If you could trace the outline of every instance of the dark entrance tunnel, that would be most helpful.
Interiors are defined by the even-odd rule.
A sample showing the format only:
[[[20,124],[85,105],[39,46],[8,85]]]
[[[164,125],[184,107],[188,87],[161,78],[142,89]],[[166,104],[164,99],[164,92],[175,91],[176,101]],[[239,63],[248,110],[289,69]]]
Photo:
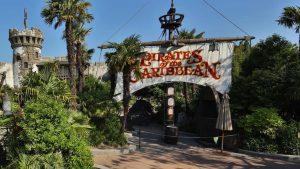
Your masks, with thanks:
[[[187,83],[189,87],[188,96],[189,101],[187,110],[185,107],[185,96],[183,91],[184,83],[175,83],[176,93],[175,114],[175,123],[177,127],[178,125],[180,131],[183,131],[193,133],[200,137],[212,137],[217,136],[221,134],[216,128],[216,123],[218,115],[217,105],[216,103],[214,94],[211,88],[207,86],[192,85]],[[166,84],[159,84],[144,88],[133,93],[137,100],[131,107],[129,112],[128,121],[128,127],[132,128],[132,126],[147,126],[154,123],[163,126],[166,115],[166,103],[165,98]],[[229,138],[224,141],[228,148],[236,146],[236,138]],[[202,144],[206,144],[211,145],[215,144],[213,138],[207,139],[201,139],[198,141]],[[234,133],[235,131],[231,132]],[[235,129],[235,123],[234,126]]]

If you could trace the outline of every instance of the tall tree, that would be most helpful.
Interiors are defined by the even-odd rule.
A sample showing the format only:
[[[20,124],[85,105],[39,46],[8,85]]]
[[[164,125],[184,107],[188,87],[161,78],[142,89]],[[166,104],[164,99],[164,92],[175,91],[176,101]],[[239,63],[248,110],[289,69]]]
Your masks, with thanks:
[[[89,22],[93,19],[92,15],[88,12],[88,8],[92,5],[84,0],[47,0],[47,6],[43,9],[41,14],[47,24],[51,25],[54,24],[54,28],[56,29],[65,23],[65,32],[67,48],[67,56],[69,64],[69,72],[71,92],[73,98],[71,104],[71,109],[76,109],[77,104],[76,101],[77,90],[76,89],[76,63],[75,46],[75,42],[73,30],[73,26],[75,22]]]
[[[136,79],[140,77],[140,62],[138,58],[140,57],[144,54],[141,52],[142,48],[140,44],[139,36],[135,35],[132,35],[124,40],[122,43],[110,43],[110,44],[115,50],[114,52],[108,53],[106,55],[106,64],[108,65],[110,74],[111,76],[111,82],[115,85],[116,79],[116,73],[122,72],[123,84],[123,100],[124,116],[122,128],[123,132],[126,128],[127,116],[129,111],[130,91],[130,82],[132,78],[132,72]],[[113,86],[112,87],[112,94],[114,91],[115,86]]]
[[[85,43],[85,39],[87,35],[91,32],[91,29],[86,29],[83,24],[75,24],[74,27],[75,46],[76,48],[76,66],[78,78],[77,85],[77,89],[79,93],[81,93],[83,89],[84,81],[84,72],[86,69],[88,65],[88,60],[92,57],[90,56],[94,53],[94,49],[87,50],[84,43]]]
[[[278,20],[276,21],[281,25],[283,25],[289,28],[294,28],[297,34],[298,32],[299,36],[299,45],[298,43],[299,51],[299,56],[300,54],[300,7],[298,6],[296,7],[288,7],[284,8],[284,10],[282,14]]]

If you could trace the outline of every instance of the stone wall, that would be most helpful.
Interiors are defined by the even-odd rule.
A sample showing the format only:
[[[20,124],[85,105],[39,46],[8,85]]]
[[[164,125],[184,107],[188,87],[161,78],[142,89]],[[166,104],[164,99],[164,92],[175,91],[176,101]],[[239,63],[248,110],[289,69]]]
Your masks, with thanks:
[[[0,62],[0,74],[3,74],[1,73],[6,72],[6,80],[4,81],[4,85],[8,85],[8,86],[12,87],[14,86],[13,73],[13,65],[10,63]]]
[[[107,71],[107,65],[106,67],[105,63],[93,62],[95,63],[91,63],[89,68],[87,69],[85,73],[88,75],[92,75],[97,78],[101,78]],[[6,71],[6,79],[4,84],[9,86],[10,87],[14,87],[13,67],[13,65],[12,63],[0,62],[0,73],[2,73]],[[69,73],[67,67],[66,67],[60,71],[63,71],[59,73],[60,75]]]

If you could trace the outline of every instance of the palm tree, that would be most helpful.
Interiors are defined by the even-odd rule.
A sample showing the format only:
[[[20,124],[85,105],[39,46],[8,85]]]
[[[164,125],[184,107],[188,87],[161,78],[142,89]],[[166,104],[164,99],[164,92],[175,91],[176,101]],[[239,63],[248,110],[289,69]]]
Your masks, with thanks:
[[[205,32],[201,32],[200,34],[195,35],[196,31],[196,29],[191,29],[193,30],[189,31],[185,29],[184,29],[180,31],[179,32],[179,39],[194,39],[203,38]],[[184,82],[183,84],[184,86],[183,85],[184,90],[183,88],[183,93],[185,100],[185,113],[188,113],[189,106],[188,103],[189,97],[190,99],[188,92],[188,84]],[[195,92],[196,85],[194,84],[192,84],[192,93],[196,93]]]
[[[300,54],[300,7],[296,6],[298,7],[288,7],[284,8],[284,10],[282,14],[278,20],[277,19],[278,24],[282,25],[289,28],[294,28],[297,34],[298,32],[299,36],[299,56]]]
[[[140,62],[138,58],[144,54],[141,52],[142,48],[140,44],[139,36],[135,35],[132,35],[124,40],[121,44],[115,43],[110,43],[110,44],[115,50],[114,52],[108,53],[106,55],[106,64],[108,65],[111,79],[111,90],[114,90],[110,93],[113,93],[115,88],[116,77],[116,73],[122,73],[123,81],[123,99],[124,117],[122,127],[122,131],[124,131],[126,127],[127,116],[129,111],[130,91],[130,82],[132,77],[132,73],[137,78],[141,77],[140,76],[140,67],[139,69]]]
[[[87,35],[91,32],[91,29],[85,29],[82,23],[78,26],[76,23],[74,26],[75,48],[76,46],[76,67],[78,76],[77,87],[77,91],[81,93],[83,89],[84,83],[84,71],[86,70],[88,62],[86,61],[90,60],[91,56],[94,52],[94,49],[87,50],[84,44],[85,39]]]
[[[74,99],[72,100],[71,107],[72,109],[76,109],[77,104],[76,101],[76,96],[77,92],[76,87],[76,63],[75,46],[74,42],[75,42],[73,30],[73,24],[76,22],[89,22],[93,19],[92,15],[87,12],[88,8],[92,5],[84,0],[47,0],[47,6],[43,9],[41,14],[47,24],[51,25],[54,24],[54,28],[56,29],[65,23],[65,32],[67,48],[67,56],[69,64],[69,73],[70,81],[71,93]]]

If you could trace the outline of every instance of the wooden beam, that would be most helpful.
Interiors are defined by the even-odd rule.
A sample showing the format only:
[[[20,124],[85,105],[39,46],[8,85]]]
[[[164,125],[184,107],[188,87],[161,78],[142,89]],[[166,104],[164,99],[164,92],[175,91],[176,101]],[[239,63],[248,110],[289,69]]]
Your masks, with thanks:
[[[218,42],[230,42],[246,40],[251,40],[256,38],[252,36],[245,36],[243,37],[233,37],[215,38],[209,38],[191,39],[186,39],[178,40],[178,44],[182,45],[193,44],[205,43]],[[147,47],[145,46],[163,46],[172,45],[173,42],[168,40],[166,41],[155,41],[147,42],[143,42],[142,41],[141,46]],[[108,44],[104,44],[100,46],[97,48],[103,49],[107,49],[114,48],[110,45]]]

